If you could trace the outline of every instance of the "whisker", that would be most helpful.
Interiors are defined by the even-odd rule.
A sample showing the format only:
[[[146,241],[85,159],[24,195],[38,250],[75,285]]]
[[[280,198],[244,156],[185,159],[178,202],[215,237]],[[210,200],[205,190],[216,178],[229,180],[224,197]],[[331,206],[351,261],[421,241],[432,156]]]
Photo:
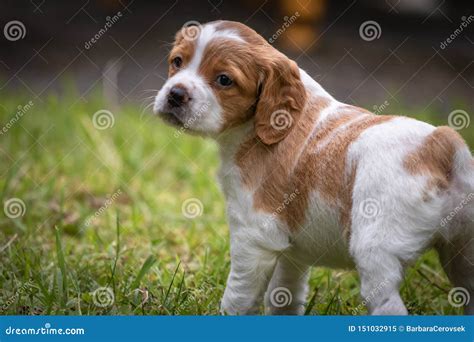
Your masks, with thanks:
[[[168,46],[173,46],[173,42],[170,42],[162,40],[157,40],[157,42],[161,43],[160,45],[161,47]]]
[[[143,112],[145,110],[154,104],[154,100],[153,100],[148,104],[145,103],[149,101],[144,100],[142,104],[141,103],[140,108]],[[141,109],[142,108],[144,109]]]
[[[140,101],[144,101],[152,99],[156,97],[155,95],[151,95],[153,96],[149,96],[142,99],[140,99]]]
[[[142,111],[141,109],[140,118],[144,117],[143,116],[147,111],[154,103],[152,102],[146,106]]]

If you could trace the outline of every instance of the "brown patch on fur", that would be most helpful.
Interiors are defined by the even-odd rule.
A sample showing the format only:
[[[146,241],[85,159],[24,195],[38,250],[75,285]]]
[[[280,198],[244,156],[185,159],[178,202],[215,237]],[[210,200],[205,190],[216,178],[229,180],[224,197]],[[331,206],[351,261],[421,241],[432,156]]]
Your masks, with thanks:
[[[461,136],[454,130],[446,126],[442,126],[435,129],[430,135],[426,137],[422,145],[413,152],[407,155],[404,160],[404,167],[412,174],[424,174],[430,176],[423,200],[429,200],[429,193],[436,189],[439,191],[446,190],[451,182],[454,158],[455,153],[458,148],[465,145],[465,143]]]
[[[269,146],[264,144],[256,135],[249,139],[242,144],[235,157],[237,165],[241,168],[243,182],[249,188],[253,189],[257,187],[261,184],[267,182],[271,179],[276,179],[278,184],[285,182],[289,173],[295,166],[296,159],[302,151],[312,131],[314,123],[318,120],[320,112],[329,105],[328,99],[320,98],[313,101],[308,102],[305,108],[303,116],[304,118],[297,123],[295,128],[286,139],[279,144]],[[272,198],[279,196],[270,196],[270,202]]]
[[[169,70],[168,71],[168,77],[172,76],[180,70],[173,66],[172,62],[175,57],[181,57],[183,62],[180,69],[184,68],[191,60],[194,54],[196,49],[194,40],[186,39],[184,35],[185,30],[196,29],[192,27],[188,27],[180,30],[176,33],[175,40],[171,51],[168,57]]]
[[[214,40],[206,49],[200,71],[210,81],[220,73],[229,73],[232,78],[236,79],[236,86],[225,89],[214,86],[214,91],[224,109],[225,124],[223,128],[234,126],[248,119],[250,115],[254,113],[256,134],[263,143],[270,145],[277,143],[287,136],[299,120],[306,102],[306,92],[300,78],[299,69],[296,63],[274,48],[269,44],[256,32],[243,24],[235,22],[216,22],[216,30],[228,30],[236,32],[246,43],[238,42],[223,38]],[[290,124],[277,127],[276,122],[279,115],[281,119],[288,121]]]
[[[254,60],[254,55],[249,46],[240,42],[235,41],[223,38],[218,38],[209,43],[204,52],[203,57],[203,62],[199,67],[199,73],[211,87],[221,106],[224,119],[223,130],[236,126],[245,122],[255,113],[255,105],[258,94],[258,87],[259,77]],[[233,85],[230,87],[222,87],[216,82],[217,78],[220,74],[225,74],[233,80]]]
[[[243,144],[236,156],[236,161],[241,170],[244,183],[248,188],[254,191],[254,208],[273,214],[284,202],[286,196],[297,191],[297,195],[284,208],[277,216],[288,224],[292,231],[297,231],[304,220],[308,208],[309,196],[312,190],[317,190],[329,204],[339,208],[340,222],[344,226],[346,235],[351,224],[352,192],[356,175],[356,165],[346,166],[347,151],[351,143],[358,138],[363,131],[370,127],[391,120],[390,116],[366,115],[365,119],[359,109],[355,107],[350,111],[348,107],[343,107],[342,111],[326,119],[313,133],[312,128],[320,111],[328,105],[327,101],[322,102],[323,99],[316,99],[307,105],[301,119],[298,123],[298,128],[291,132],[286,139],[275,145],[267,146],[261,143],[254,137]],[[349,126],[339,132],[337,128],[349,123]],[[358,118],[356,122],[349,122]]]

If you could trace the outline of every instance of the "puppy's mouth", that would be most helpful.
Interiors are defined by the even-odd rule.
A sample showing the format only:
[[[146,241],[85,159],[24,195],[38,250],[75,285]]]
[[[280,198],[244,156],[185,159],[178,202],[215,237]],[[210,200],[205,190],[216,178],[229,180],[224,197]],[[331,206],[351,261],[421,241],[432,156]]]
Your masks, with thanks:
[[[184,127],[184,122],[179,118],[177,114],[170,111],[166,111],[168,112],[159,112],[158,115],[161,118],[167,123],[173,126],[180,128],[180,127]]]

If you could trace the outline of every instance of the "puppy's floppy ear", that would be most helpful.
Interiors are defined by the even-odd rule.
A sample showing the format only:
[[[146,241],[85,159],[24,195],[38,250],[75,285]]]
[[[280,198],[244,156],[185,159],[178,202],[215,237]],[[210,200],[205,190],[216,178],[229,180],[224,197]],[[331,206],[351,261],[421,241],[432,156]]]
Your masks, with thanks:
[[[255,126],[256,134],[262,142],[268,145],[276,143],[285,138],[297,123],[302,113],[305,104],[306,98],[305,88],[301,81],[300,76],[299,69],[296,63],[277,51],[272,58],[265,60],[266,64],[262,65],[263,73],[263,79],[261,83],[261,89],[255,113]]]

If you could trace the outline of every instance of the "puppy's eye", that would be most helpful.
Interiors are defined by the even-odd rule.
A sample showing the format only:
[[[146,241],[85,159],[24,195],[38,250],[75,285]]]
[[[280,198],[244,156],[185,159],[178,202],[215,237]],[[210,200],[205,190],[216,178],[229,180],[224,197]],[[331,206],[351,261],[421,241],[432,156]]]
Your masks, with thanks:
[[[180,57],[175,57],[174,59],[173,57],[172,64],[173,66],[178,69],[181,67],[182,63],[182,58]]]
[[[225,87],[229,87],[233,83],[232,79],[227,76],[228,75],[222,74],[218,76],[216,81],[217,81],[218,84]]]

